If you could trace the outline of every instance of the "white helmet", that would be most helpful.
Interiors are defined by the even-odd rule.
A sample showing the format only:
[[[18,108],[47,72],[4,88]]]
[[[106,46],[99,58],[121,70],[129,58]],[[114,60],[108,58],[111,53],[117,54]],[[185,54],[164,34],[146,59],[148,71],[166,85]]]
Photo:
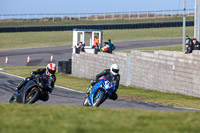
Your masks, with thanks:
[[[113,75],[117,75],[119,71],[119,65],[117,64],[112,64],[110,68],[110,71]]]

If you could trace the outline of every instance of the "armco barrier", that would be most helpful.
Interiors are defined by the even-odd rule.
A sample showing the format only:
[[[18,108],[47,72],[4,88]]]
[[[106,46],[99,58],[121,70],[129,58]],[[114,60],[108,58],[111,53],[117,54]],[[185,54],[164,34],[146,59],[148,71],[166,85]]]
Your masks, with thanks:
[[[71,31],[74,29],[99,29],[103,30],[118,29],[135,29],[150,28],[154,28],[171,27],[181,27],[183,22],[181,21],[175,21],[171,22],[160,22],[144,23],[140,23],[122,24],[106,24],[88,25],[76,25],[58,26],[33,26],[15,27],[0,27],[0,33],[7,32],[32,32],[49,31]],[[186,26],[194,26],[194,21],[187,21],[186,24]]]
[[[200,51],[193,51],[192,55],[190,54],[184,54],[181,52],[164,51],[146,52],[136,51],[132,51],[131,54],[121,53],[115,53],[111,54],[103,53],[98,53],[97,55],[86,53],[72,54],[72,75],[83,78],[87,78],[91,79],[95,78],[95,75],[99,73],[105,69],[110,67],[114,63],[119,64],[120,68],[120,73],[121,77],[120,84],[126,85],[130,85],[158,91],[175,93],[193,96],[200,97],[200,71],[193,68],[200,68]]]

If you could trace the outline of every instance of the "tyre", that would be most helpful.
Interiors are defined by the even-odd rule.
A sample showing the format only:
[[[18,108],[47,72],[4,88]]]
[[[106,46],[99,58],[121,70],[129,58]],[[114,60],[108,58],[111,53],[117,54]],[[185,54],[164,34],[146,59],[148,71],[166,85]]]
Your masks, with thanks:
[[[83,103],[83,106],[89,106],[89,102],[88,97],[85,97],[85,99]]]
[[[35,102],[39,99],[40,91],[38,87],[33,87],[29,89],[28,89],[25,94],[25,104],[31,104]]]
[[[94,103],[93,106],[97,107],[101,104],[105,94],[104,94],[102,91],[97,99],[94,99]]]

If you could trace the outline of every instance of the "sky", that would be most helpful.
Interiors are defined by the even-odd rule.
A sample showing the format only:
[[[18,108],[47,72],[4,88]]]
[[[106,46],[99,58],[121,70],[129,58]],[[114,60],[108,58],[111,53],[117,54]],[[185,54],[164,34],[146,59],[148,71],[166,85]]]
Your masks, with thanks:
[[[165,10],[182,9],[183,7],[183,0],[0,0],[0,14],[13,14],[42,13],[91,13],[112,12],[120,12],[139,11]],[[195,0],[186,0],[186,8],[189,9],[193,9]]]

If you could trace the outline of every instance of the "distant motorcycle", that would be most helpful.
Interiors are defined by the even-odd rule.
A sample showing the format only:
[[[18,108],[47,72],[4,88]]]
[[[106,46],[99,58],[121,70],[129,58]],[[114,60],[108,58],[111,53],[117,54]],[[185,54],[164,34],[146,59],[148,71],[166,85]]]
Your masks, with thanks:
[[[14,96],[15,92],[10,99],[9,103],[17,102],[18,103],[30,104],[34,103],[39,100],[42,99],[44,94],[49,92],[51,90],[51,86],[49,85],[46,86],[44,83],[45,81],[46,83],[45,78],[48,78],[44,76],[46,75],[44,74],[40,75],[36,76],[38,77],[34,77],[30,78],[30,79],[20,91],[18,95],[17,96],[17,97]]]
[[[115,85],[114,87],[115,83],[113,82],[112,81],[112,77],[110,76],[104,76],[102,80],[101,80],[97,83],[91,88],[91,91],[89,95],[85,97],[85,99],[83,103],[83,106],[93,106],[97,107],[101,105],[115,90]]]

